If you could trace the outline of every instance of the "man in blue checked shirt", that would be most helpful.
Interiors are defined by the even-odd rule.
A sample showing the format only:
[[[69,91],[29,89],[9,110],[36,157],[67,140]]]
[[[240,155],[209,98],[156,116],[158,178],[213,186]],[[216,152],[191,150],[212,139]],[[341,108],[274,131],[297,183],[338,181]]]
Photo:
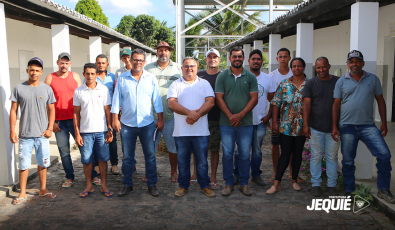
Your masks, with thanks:
[[[138,135],[142,146],[145,159],[145,164],[148,190],[151,195],[155,197],[159,196],[159,192],[155,185],[157,182],[157,173],[154,142],[153,137],[156,128],[161,131],[164,126],[162,101],[159,93],[158,84],[155,76],[147,71],[143,70],[145,63],[145,52],[139,48],[132,51],[132,70],[121,74],[117,81],[114,94],[111,110],[114,130],[121,133],[124,156],[122,162],[122,172],[124,176],[122,180],[124,186],[118,194],[118,196],[124,196],[128,193],[133,191],[133,181],[132,176],[134,172],[136,163],[135,156],[135,151],[137,136]],[[153,107],[158,115],[158,120],[155,124],[153,114]],[[118,118],[120,107],[122,107],[122,115],[119,122]]]

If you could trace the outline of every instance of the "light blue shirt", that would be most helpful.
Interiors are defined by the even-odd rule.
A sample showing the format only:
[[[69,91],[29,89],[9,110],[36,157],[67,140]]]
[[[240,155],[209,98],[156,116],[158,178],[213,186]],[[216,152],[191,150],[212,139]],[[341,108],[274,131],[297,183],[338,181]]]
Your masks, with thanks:
[[[155,76],[144,69],[142,75],[140,78],[139,83],[131,74],[131,70],[121,74],[117,80],[112,103],[111,113],[119,114],[120,109],[122,106],[122,114],[120,122],[128,126],[137,128],[146,126],[150,124],[154,121],[153,112],[153,106],[157,113],[163,113],[163,109],[161,97],[159,91],[157,80]]]
[[[96,78],[96,82],[100,84],[104,85],[108,88],[111,99],[112,102],[114,91],[115,80],[115,76],[114,74],[107,71],[106,70],[107,74],[104,79],[104,81],[103,82],[99,76]],[[85,84],[85,79],[84,77],[83,84]]]

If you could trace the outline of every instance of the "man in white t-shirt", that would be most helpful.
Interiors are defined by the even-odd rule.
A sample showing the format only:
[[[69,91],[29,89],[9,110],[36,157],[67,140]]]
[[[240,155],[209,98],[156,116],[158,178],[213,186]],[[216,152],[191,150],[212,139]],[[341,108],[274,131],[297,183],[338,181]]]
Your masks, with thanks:
[[[179,175],[178,176],[179,188],[175,193],[175,197],[180,197],[186,194],[190,185],[190,165],[191,151],[192,149],[195,157],[197,172],[197,179],[203,193],[209,197],[216,197],[215,193],[210,187],[210,179],[208,175],[208,163],[207,159],[208,151],[209,131],[207,114],[215,104],[214,99],[214,91],[208,81],[197,77],[197,71],[198,65],[197,61],[190,57],[186,57],[183,61],[182,70],[183,76],[172,83],[168,91],[167,98],[169,108],[174,112],[174,128],[173,135],[175,142],[177,153]]]
[[[260,71],[263,63],[263,55],[261,51],[256,49],[250,53],[248,61],[250,67],[249,69],[256,77],[258,85],[258,103],[252,111],[253,113],[253,137],[252,141],[251,168],[251,181],[261,186],[266,185],[260,176],[262,172],[260,169],[260,167],[262,160],[262,152],[261,148],[266,131],[266,126],[270,119],[271,115],[271,109],[267,110],[268,99],[270,102],[277,88],[271,76]],[[235,165],[234,174],[238,176],[238,161],[239,157],[237,153],[235,156]]]
[[[94,191],[92,185],[92,179],[91,175],[93,164],[93,154],[96,154],[99,164],[101,180],[101,187],[100,192],[104,194],[107,197],[112,197],[113,193],[106,187],[107,166],[107,162],[110,158],[109,148],[108,144],[112,142],[113,137],[113,133],[110,110],[111,100],[108,88],[105,85],[99,84],[96,81],[98,70],[97,66],[91,62],[84,65],[84,70],[83,74],[85,78],[85,83],[74,91],[73,103],[74,107],[74,115],[73,119],[75,132],[75,140],[80,149],[81,157],[81,162],[83,165],[84,172],[87,185],[84,191],[80,193],[80,197],[84,198]],[[95,152],[93,152],[93,148],[95,145]]]

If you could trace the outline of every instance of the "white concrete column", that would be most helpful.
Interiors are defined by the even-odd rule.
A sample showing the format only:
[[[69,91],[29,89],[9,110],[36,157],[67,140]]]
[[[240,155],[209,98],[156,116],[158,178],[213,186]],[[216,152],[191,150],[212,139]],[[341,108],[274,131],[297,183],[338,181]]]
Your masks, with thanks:
[[[146,53],[146,64],[148,64],[152,62],[151,58],[152,56],[152,54],[150,53]]]
[[[151,58],[151,62],[156,62],[157,60],[157,56],[156,55],[152,55]]]
[[[7,38],[7,33],[6,28],[5,17],[4,4],[0,2],[0,50],[3,52],[0,52],[0,87],[1,91],[0,96],[2,108],[2,112],[0,112],[0,146],[2,146],[2,150],[0,152],[0,158],[3,160],[0,160],[0,185],[10,185],[17,181],[17,172],[15,154],[15,146],[10,142],[9,135],[9,117],[11,105],[11,101],[9,99],[11,94],[10,83],[9,63],[8,59]],[[19,130],[14,130],[17,132]]]
[[[96,57],[100,54],[102,54],[102,46],[101,37],[99,36],[90,36],[89,39],[89,52],[90,58],[89,58],[91,63],[95,63],[96,61]]]
[[[59,53],[65,52],[69,53],[71,56],[70,51],[70,46],[69,29],[68,25],[62,24],[58,24],[60,25],[51,25],[52,44],[53,68],[54,71],[58,71],[57,61]]]
[[[230,57],[230,53],[231,52],[227,51],[227,67],[228,69],[231,65],[231,63],[229,59]]]
[[[262,53],[263,51],[263,41],[261,40],[254,40],[253,44],[253,48],[254,50],[257,49],[261,51]]]
[[[244,56],[244,60],[243,64],[244,68],[245,68],[249,69],[249,65],[248,60],[251,50],[251,45],[249,44],[244,44],[243,46]]]
[[[269,3],[269,23],[273,21],[273,0],[270,0]]]
[[[177,21],[176,44],[176,61],[177,63],[181,63],[182,60],[185,56],[185,38],[181,38],[181,35],[185,35],[186,34],[181,34],[181,30],[182,32],[185,28],[185,7],[184,0],[177,0]]]
[[[269,37],[269,57],[268,55],[269,63],[269,72],[271,72],[278,68],[279,66],[279,65],[276,59],[278,50],[281,48],[281,35],[279,34],[270,34]]]
[[[350,50],[357,50],[361,51],[364,57],[365,65],[363,69],[376,75],[377,63],[377,42],[378,26],[379,2],[359,2],[351,5],[351,18],[350,41]],[[364,143],[359,142],[355,164],[356,168],[355,175],[356,179],[372,179],[373,157]],[[380,119],[377,109],[375,105],[375,115],[376,119]]]
[[[120,48],[119,43],[110,43],[109,48],[110,57],[109,60],[109,71],[113,73],[115,73],[116,70],[120,68]]]
[[[308,78],[312,78],[313,76],[313,34],[314,24],[312,23],[298,23],[297,26],[296,52],[296,56],[299,57],[303,58],[306,63],[305,73]]]

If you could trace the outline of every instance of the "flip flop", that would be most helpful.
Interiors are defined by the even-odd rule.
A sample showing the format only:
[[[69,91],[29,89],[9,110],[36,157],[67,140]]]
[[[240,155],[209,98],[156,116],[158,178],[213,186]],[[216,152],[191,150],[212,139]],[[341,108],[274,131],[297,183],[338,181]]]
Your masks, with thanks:
[[[222,186],[218,183],[210,183],[210,187],[214,190],[221,189]]]
[[[67,182],[67,181],[63,183],[62,186],[62,187],[66,188],[70,188],[72,184],[73,186],[74,182],[72,181]]]
[[[92,193],[94,192],[92,191],[93,192],[87,191],[83,191],[82,194],[87,194],[84,196],[79,195],[80,198],[85,198]]]
[[[46,193],[42,195],[38,195],[41,197],[51,198],[55,198],[57,196],[51,192],[47,193]]]
[[[105,196],[109,198],[110,198],[114,196],[114,193],[110,195],[111,191],[109,190],[108,192],[101,192]],[[107,195],[104,194],[107,194]],[[108,196],[107,196],[108,195]]]
[[[194,185],[197,184],[197,180],[190,180],[190,185]]]
[[[17,198],[13,199],[12,204],[14,205],[18,205],[24,202],[27,198],[27,197],[23,198]]]
[[[95,185],[100,186],[101,186],[101,179],[97,179],[99,180],[93,181],[93,182]]]

